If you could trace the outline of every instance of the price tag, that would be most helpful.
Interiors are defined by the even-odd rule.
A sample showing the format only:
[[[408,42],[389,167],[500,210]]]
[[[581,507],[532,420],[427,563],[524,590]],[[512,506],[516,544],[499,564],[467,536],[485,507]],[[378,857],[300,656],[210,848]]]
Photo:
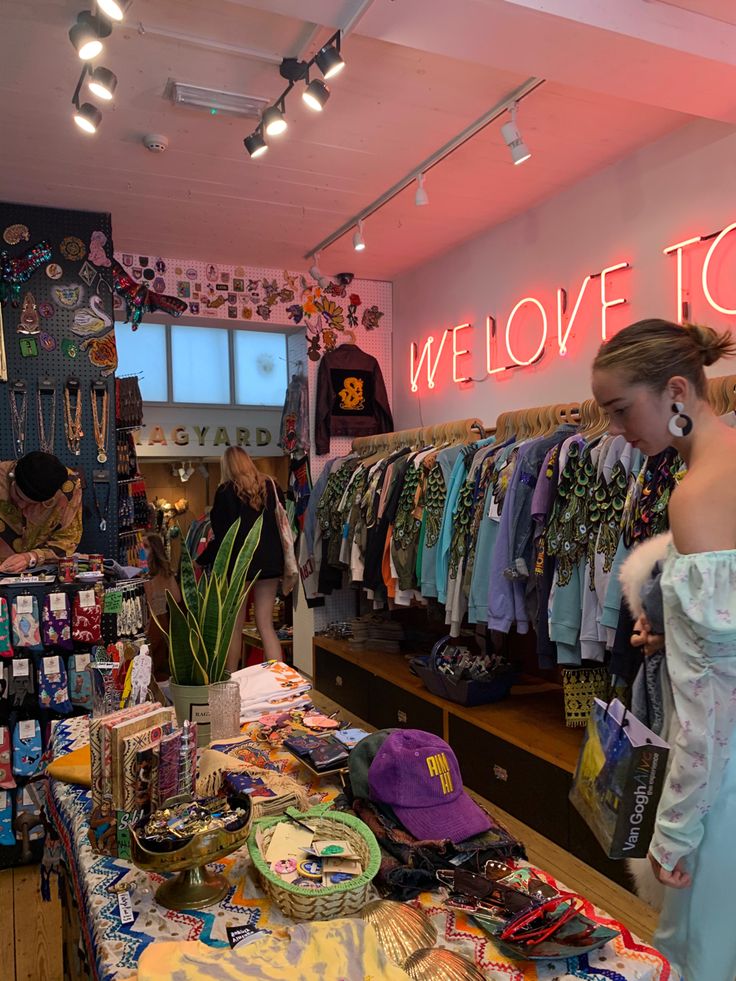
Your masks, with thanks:
[[[81,608],[92,608],[95,604],[95,591],[93,590],[84,590],[79,592],[79,600]]]
[[[26,614],[33,613],[33,595],[19,595],[16,600],[16,604],[17,612],[21,614]]]
[[[35,807],[37,802],[35,800],[28,787],[24,787],[22,793],[21,803],[25,805],[30,805]]]
[[[50,607],[51,611],[57,612],[60,611],[66,611],[67,603],[66,593],[53,593],[49,595]]]
[[[126,925],[130,924],[133,922],[135,915],[132,906],[130,892],[127,890],[118,894],[118,901],[121,924]]]
[[[91,658],[89,653],[83,653],[75,655],[75,669],[78,673],[84,671],[90,662]]]
[[[8,801],[8,792],[4,790],[0,791],[0,811],[4,811],[6,809]]]
[[[50,675],[60,675],[60,665],[58,656],[43,657],[43,662],[44,672],[47,677]]]
[[[122,610],[123,595],[121,591],[117,590],[113,590],[105,593],[104,606],[104,613],[119,614]]]
[[[14,677],[25,677],[29,676],[29,663],[28,659],[23,659],[15,660],[12,661],[13,673]]]
[[[24,720],[19,722],[19,735],[21,740],[31,739],[35,734],[36,723],[35,720]]]

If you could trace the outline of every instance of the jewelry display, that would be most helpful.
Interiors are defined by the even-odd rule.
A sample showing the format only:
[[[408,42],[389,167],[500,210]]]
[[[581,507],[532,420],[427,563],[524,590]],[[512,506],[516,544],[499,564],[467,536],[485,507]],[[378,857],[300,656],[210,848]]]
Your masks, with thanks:
[[[80,446],[81,440],[84,435],[81,424],[82,414],[82,399],[79,382],[76,378],[69,378],[65,384],[64,393],[64,422],[66,439],[69,450],[76,455],[80,455]],[[72,409],[72,395],[75,399],[74,406]]]
[[[24,455],[27,420],[27,390],[25,381],[16,381],[11,384],[8,393],[9,397],[13,435],[13,443],[18,458]]]
[[[97,461],[102,464],[108,460],[106,449],[108,424],[109,394],[105,382],[93,382],[91,388],[91,396],[94,436],[98,450]],[[98,401],[100,404],[98,409]]]
[[[47,379],[39,381],[36,403],[39,441],[41,451],[51,454],[54,452],[56,420],[57,392],[54,383]],[[50,396],[50,412],[48,422],[45,417],[44,395]]]
[[[108,481],[102,481],[94,480],[92,486],[94,504],[99,524],[99,528],[101,532],[105,532],[107,528],[107,518],[109,513],[111,489]],[[98,497],[98,488],[103,487],[104,491]],[[104,500],[100,499],[104,496]]]

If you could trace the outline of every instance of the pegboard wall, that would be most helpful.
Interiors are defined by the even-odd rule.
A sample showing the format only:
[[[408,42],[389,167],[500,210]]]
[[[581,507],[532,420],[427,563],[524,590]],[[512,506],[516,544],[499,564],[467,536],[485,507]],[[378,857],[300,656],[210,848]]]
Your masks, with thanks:
[[[65,465],[81,474],[85,494],[83,495],[83,534],[79,550],[117,556],[117,488],[115,430],[115,393],[113,372],[116,365],[111,270],[109,265],[113,250],[110,215],[0,202],[0,247],[13,260],[44,240],[51,248],[51,256],[21,286],[16,305],[7,300],[2,308],[8,381],[0,383],[0,454],[2,459],[16,459],[10,401],[12,382],[25,381],[27,400],[24,452],[41,449],[37,405],[39,382],[50,381],[55,386],[55,399],[49,392],[42,395],[44,427],[51,449]],[[83,432],[78,457],[67,444],[64,424],[64,387],[69,378],[78,379],[82,399],[81,427]],[[98,447],[94,438],[91,385],[103,381],[109,399],[104,464],[97,461]],[[38,334],[19,333],[25,297],[29,294],[35,303],[35,317],[38,317]],[[96,484],[98,504],[106,512],[106,531],[101,531],[92,485]],[[34,303],[28,302],[26,312],[32,317]],[[103,407],[101,395],[98,402],[98,412]],[[99,480],[106,471],[108,481]],[[53,450],[50,435],[53,426]]]

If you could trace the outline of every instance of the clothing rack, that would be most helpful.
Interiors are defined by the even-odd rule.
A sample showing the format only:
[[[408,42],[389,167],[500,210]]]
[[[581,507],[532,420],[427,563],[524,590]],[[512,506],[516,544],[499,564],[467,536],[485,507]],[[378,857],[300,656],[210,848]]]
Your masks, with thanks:
[[[462,441],[471,442],[475,439],[486,435],[485,427],[479,419],[472,418],[453,422],[369,436],[357,437],[352,441],[352,449],[362,457],[388,450],[398,449],[405,446],[417,446]]]

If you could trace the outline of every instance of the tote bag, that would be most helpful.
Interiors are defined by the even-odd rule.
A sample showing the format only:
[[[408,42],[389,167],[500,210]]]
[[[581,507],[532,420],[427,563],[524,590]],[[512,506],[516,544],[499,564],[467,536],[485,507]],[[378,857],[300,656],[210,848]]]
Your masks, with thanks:
[[[293,532],[285,509],[281,503],[276,485],[272,478],[269,478],[273,486],[275,502],[275,515],[284,557],[284,569],[282,579],[282,591],[285,597],[291,593],[299,577],[295,552]]]
[[[669,745],[628,712],[617,698],[608,705],[598,697],[593,703],[570,794],[570,800],[593,832],[610,859],[647,857],[666,770]]]

